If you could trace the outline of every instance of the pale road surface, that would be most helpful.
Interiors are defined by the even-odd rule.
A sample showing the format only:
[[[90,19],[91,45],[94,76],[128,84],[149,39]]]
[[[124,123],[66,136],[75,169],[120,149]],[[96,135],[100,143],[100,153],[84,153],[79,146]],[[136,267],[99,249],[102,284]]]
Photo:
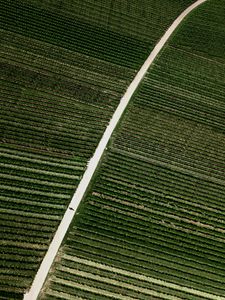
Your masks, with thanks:
[[[80,182],[70,203],[58,228],[43,260],[33,281],[30,291],[24,295],[24,300],[36,300],[40,292],[52,264],[71,222],[82,199],[85,193],[100,160],[110,138],[114,130],[127,106],[133,94],[156,57],[167,41],[176,28],[189,13],[198,6],[208,0],[198,0],[184,11],[173,23],[165,33],[153,50],[135,77],[122,98],[116,110],[99,143],[93,156],[89,162],[86,170]],[[225,300],[225,297],[217,296],[213,294],[203,292],[183,286],[176,285],[176,289],[181,291],[185,288],[188,293],[209,299],[218,300]],[[173,289],[174,284],[164,282],[164,285],[171,286]]]

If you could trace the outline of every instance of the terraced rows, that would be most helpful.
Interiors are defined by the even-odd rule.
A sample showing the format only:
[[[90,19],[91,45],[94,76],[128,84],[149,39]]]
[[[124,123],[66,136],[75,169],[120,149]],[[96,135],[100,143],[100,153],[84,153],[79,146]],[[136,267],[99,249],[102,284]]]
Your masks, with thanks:
[[[50,242],[56,228],[65,210],[70,197],[74,190],[74,186],[78,183],[85,166],[84,162],[74,159],[70,161],[66,158],[52,157],[42,154],[32,154],[27,151],[7,147],[1,146],[1,169],[0,176],[1,180],[0,205],[1,255],[0,266],[1,264],[1,283],[0,287],[1,293],[1,297],[8,299],[21,299],[19,293],[23,293],[24,287],[30,285],[40,262]]]
[[[177,116],[181,116],[201,123],[211,125],[223,129],[224,101],[223,102],[225,92],[223,83],[224,73],[224,64],[220,63],[215,60],[207,59],[207,57],[196,55],[198,54],[188,52],[182,48],[178,48],[171,42],[155,64],[148,77],[146,77],[141,90],[138,96],[135,100],[135,104],[140,108],[149,107],[164,111]],[[149,94],[151,94],[151,101],[149,101]],[[175,58],[178,63],[174,64]],[[175,85],[176,80],[179,84]],[[162,81],[158,80],[162,77]],[[189,99],[196,99],[194,101]]]
[[[115,142],[115,147],[128,153],[133,153],[134,155],[147,157],[152,160],[159,161],[163,164],[173,166],[173,168],[185,168],[186,171],[199,173],[203,176],[213,177],[218,182],[223,181],[225,168],[224,161],[225,148],[224,137],[222,130],[187,119],[172,115],[168,113],[157,110],[151,107],[147,110],[143,108],[134,108],[127,117],[123,132],[120,132]],[[136,119],[137,113],[142,121]]]
[[[49,95],[47,91],[36,92],[34,89],[26,87],[4,80],[1,85],[2,91],[1,113],[2,135],[3,143],[7,143],[18,144],[18,146],[42,150],[46,151],[50,154],[68,157],[75,155],[81,156],[83,160],[90,157],[95,148],[96,140],[102,133],[103,128],[106,126],[110,115],[109,111],[101,113],[101,117],[99,117],[102,108],[95,105],[91,105],[87,106],[79,101],[58,95],[52,94]]]
[[[31,37],[42,41],[97,58],[108,61],[114,64],[136,68],[141,64],[148,55],[151,48],[150,42],[146,42],[117,33],[111,32],[102,28],[91,26],[87,23],[82,23],[61,14],[57,14],[48,10],[44,10],[35,6],[31,6],[20,1],[8,1],[1,4],[1,28],[20,34],[26,37]]]
[[[80,179],[93,152],[118,102],[130,80],[134,75],[134,71],[128,68],[109,63],[84,54],[57,47],[49,43],[34,39],[34,34],[30,39],[19,34],[19,24],[18,23],[15,32],[11,32],[4,22],[4,29],[1,29],[1,69],[0,73],[1,87],[1,180],[1,260],[1,279],[0,292],[2,299],[20,299],[26,288],[30,286],[39,265]],[[13,4],[9,10],[13,14]],[[30,23],[28,19],[24,24]]]
[[[102,28],[134,37],[138,38],[138,40],[147,41],[153,44],[162,36],[166,29],[183,10],[195,1],[189,0],[172,1],[168,0],[158,1],[151,0],[133,1],[133,2],[121,0],[108,1],[106,0],[76,0],[70,1],[66,0],[62,1],[54,0],[48,1],[32,0],[28,0],[29,3],[38,3],[42,8],[49,8],[57,12],[63,11],[64,14],[68,13],[68,16],[74,16],[81,21],[94,24]]]
[[[225,271],[223,262],[225,222],[224,213],[219,199],[225,197],[225,187],[214,183],[158,166],[141,159],[134,158],[112,150],[107,156],[96,180],[94,188],[87,198],[85,203],[78,214],[65,242],[58,255],[56,263],[46,286],[46,293],[39,299],[54,299],[58,297],[64,299],[69,299],[69,295],[84,297],[84,299],[124,299],[129,296],[133,299],[149,299],[150,295],[155,299],[171,299],[175,296],[179,299],[209,299],[201,293],[209,293],[219,295],[224,295],[224,283]],[[121,278],[120,273],[125,273],[132,272],[132,279],[127,275]],[[198,290],[195,294],[189,290],[192,288]],[[158,284],[154,283],[154,279],[159,280]],[[190,287],[185,292],[184,287]],[[93,267],[87,269],[89,265]]]
[[[110,5],[108,1],[44,1],[9,0],[0,2],[0,84],[1,162],[1,171],[0,175],[1,185],[1,228],[2,234],[0,252],[0,265],[2,266],[0,276],[0,299],[20,299],[25,291],[30,285],[47,248],[83,173],[112,115],[127,87],[155,44],[167,27],[177,15],[193,1],[163,1],[165,10],[162,10],[162,1],[142,2],[134,2],[132,6],[128,3],[116,1]]]
[[[102,164],[97,173],[91,189],[81,205],[53,266],[40,297],[41,300],[50,299],[188,299],[194,300],[207,299],[224,299],[225,292],[224,237],[225,230],[224,131],[224,52],[214,48],[219,47],[221,40],[225,40],[223,25],[225,1],[215,1],[208,2],[195,11],[180,28],[162,52],[148,73],[132,101],[109,145]]]

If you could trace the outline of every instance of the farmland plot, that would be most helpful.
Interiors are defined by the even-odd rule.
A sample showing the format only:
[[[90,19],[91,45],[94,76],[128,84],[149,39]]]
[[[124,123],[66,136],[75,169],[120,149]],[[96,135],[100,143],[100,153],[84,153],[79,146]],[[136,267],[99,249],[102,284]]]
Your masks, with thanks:
[[[44,8],[49,8],[53,11],[58,12],[62,11],[65,14],[74,16],[81,21],[93,24],[111,31],[120,33],[131,36],[140,40],[147,41],[153,44],[163,35],[166,27],[169,27],[174,20],[183,10],[194,2],[193,0],[172,0],[174,1],[166,0],[137,0],[131,2],[127,0],[113,0],[115,1],[101,0],[49,0],[45,1],[35,0],[26,0],[30,3],[37,3]]]
[[[205,299],[224,299],[225,291],[225,271],[224,258],[225,244],[224,235],[225,231],[224,128],[224,104],[225,94],[224,85],[225,58],[223,48],[225,38],[224,25],[224,1],[209,1],[194,12],[176,33],[149,71],[131,103],[111,141],[91,188],[80,208],[61,248],[44,287],[40,299],[178,299],[200,300]]]
[[[0,283],[0,299],[19,299],[29,287],[59,223],[86,167],[88,161],[91,157],[112,115],[127,87],[160,36],[181,11],[193,1],[188,0],[182,1],[163,1],[166,9],[162,10],[162,1],[152,1],[150,6],[147,2],[141,8],[139,1],[134,2],[134,7],[117,2],[109,7],[109,1],[27,1],[10,0],[0,2],[0,36],[1,42],[0,53],[0,107],[1,139],[0,150],[1,160],[0,225],[1,231],[0,262],[1,268]],[[152,15],[151,21],[147,22],[143,14]]]

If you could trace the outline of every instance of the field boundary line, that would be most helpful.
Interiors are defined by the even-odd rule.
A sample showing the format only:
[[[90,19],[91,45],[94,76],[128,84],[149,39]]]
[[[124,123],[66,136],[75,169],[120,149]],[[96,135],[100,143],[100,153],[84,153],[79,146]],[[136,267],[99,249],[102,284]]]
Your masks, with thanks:
[[[37,272],[31,287],[29,291],[24,294],[24,300],[36,300],[40,292],[51,267],[55,257],[70,225],[78,207],[86,191],[104,152],[111,136],[126,108],[131,98],[153,62],[172,34],[188,14],[201,4],[208,0],[198,0],[183,11],[166,31],[154,48],[144,63],[127,89],[112,117],[97,147],[93,156],[88,163],[87,167],[79,184],[65,213],[52,240],[47,252]]]

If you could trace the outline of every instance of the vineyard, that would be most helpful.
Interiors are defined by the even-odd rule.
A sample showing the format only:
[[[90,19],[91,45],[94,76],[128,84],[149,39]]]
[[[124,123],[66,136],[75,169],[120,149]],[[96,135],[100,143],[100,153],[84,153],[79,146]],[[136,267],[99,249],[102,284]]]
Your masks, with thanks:
[[[112,138],[90,189],[81,205],[70,229],[59,251],[39,299],[43,300],[60,299],[94,299],[98,300],[115,299],[125,300],[147,299],[184,300],[225,299],[225,265],[224,261],[225,249],[225,184],[224,99],[225,61],[224,0],[208,1],[190,15],[176,32],[149,70]]]
[[[0,226],[1,230],[0,263],[1,268],[0,281],[0,299],[22,299],[23,295],[29,288],[74,192],[112,115],[127,87],[165,30],[182,11],[194,1],[189,0],[175,1],[171,4],[171,0],[143,1],[133,1],[132,7],[128,1],[75,1],[9,0],[0,2],[0,94],[1,134],[0,153],[1,157]]]

